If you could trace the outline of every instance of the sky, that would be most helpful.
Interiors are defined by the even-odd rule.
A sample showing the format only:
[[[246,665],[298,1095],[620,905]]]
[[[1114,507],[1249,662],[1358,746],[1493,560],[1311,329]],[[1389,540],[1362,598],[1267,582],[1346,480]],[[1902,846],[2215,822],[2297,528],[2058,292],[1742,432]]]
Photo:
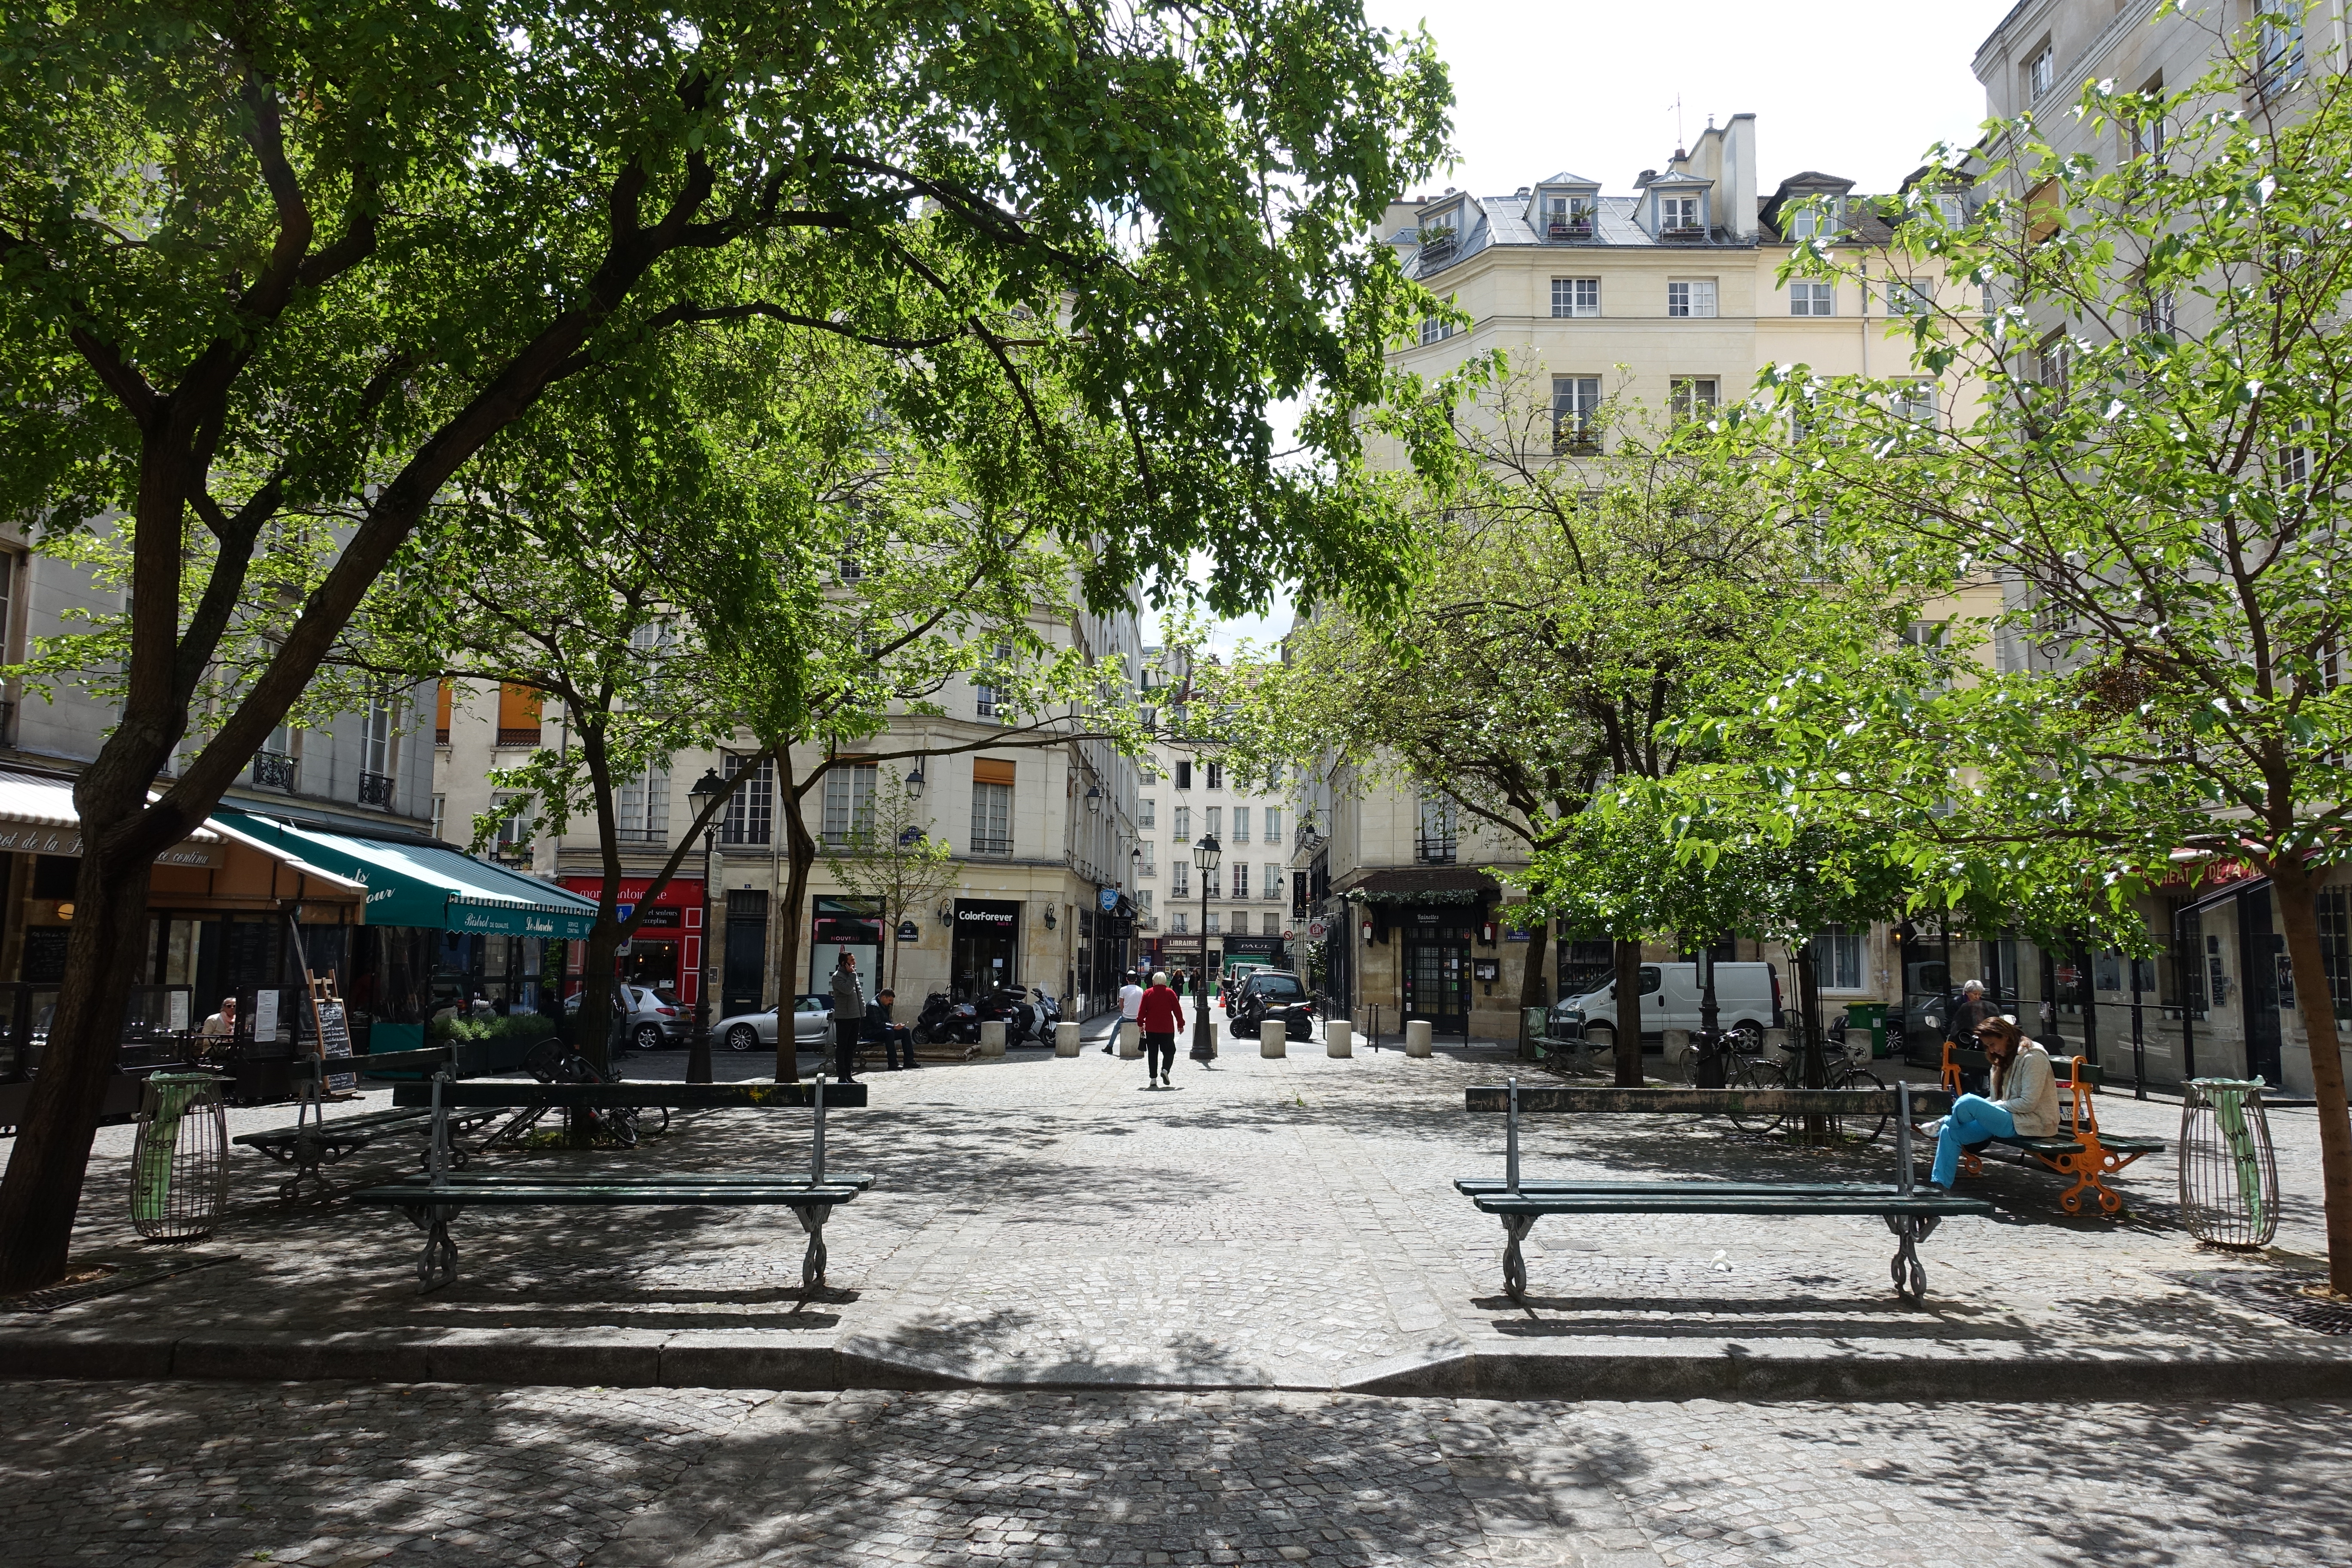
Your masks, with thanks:
[[[1455,163],[1412,194],[1436,194],[1450,185],[1489,196],[1567,169],[1600,182],[1605,195],[1628,195],[1640,170],[1663,167],[1676,147],[1677,123],[1685,140],[1738,111],[1755,113],[1760,192],[1808,168],[1852,178],[1862,192],[1893,189],[1936,141],[1970,142],[1985,112],[1983,92],[1969,68],[1975,50],[2014,3],[2011,0],[1812,0],[1805,5],[1769,5],[1752,0],[1677,0],[1666,9],[1583,0],[1363,0],[1370,21],[1395,33],[1427,27],[1453,76]],[[1262,644],[1287,630],[1291,607],[1286,595],[1266,616],[1223,624],[1212,646],[1223,652],[1245,637]],[[1147,616],[1147,642],[1157,642],[1157,616]]]

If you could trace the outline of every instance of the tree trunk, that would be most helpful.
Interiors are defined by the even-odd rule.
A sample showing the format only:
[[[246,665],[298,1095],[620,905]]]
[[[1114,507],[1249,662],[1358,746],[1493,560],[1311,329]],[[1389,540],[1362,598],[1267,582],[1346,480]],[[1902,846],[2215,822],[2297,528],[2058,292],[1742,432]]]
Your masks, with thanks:
[[[1615,985],[1617,1014],[1614,1054],[1617,1087],[1636,1088],[1643,1084],[1641,1058],[1642,1012],[1640,995],[1641,942],[1618,939],[1614,945]]]
[[[64,971],[43,1057],[0,1190],[0,1294],[38,1289],[62,1279],[97,1123],[117,1058],[122,1018],[130,987],[138,982],[152,858],[117,868],[95,852],[101,837],[84,828],[85,857],[80,866]]]
[[[2321,1146],[2321,1163],[2331,1289],[2340,1296],[2352,1296],[2352,1122],[2347,1122],[2347,1090],[2329,982],[2320,945],[2315,910],[2315,880],[2298,855],[2275,859],[2267,866],[2285,937],[2298,1008],[2309,1047]]]
[[[1547,1005],[1545,977],[1546,960],[1549,950],[1549,923],[1547,919],[1530,921],[1519,1002],[1523,1035],[1527,1011]],[[1532,1050],[1531,1042],[1522,1038],[1520,1049],[1523,1057]],[[1530,891],[1539,896],[1540,889]]]
[[[586,941],[582,997],[573,1036],[573,1048],[608,1077],[612,1068],[609,1044],[612,1036],[616,957],[621,933],[614,916],[614,882],[606,880],[599,912]]]
[[[797,1081],[796,1042],[791,1025],[790,1001],[797,993],[792,984],[803,949],[803,924],[808,907],[811,875],[817,847],[806,828],[802,810],[802,797],[787,780],[781,791],[786,843],[787,879],[780,910],[778,944],[779,1006],[775,1078],[778,1082]],[[779,771],[790,773],[787,763]]]
[[[1794,968],[1798,992],[1803,1088],[1817,1089],[1826,1088],[1826,1065],[1823,1047],[1818,974],[1812,942],[1809,941],[1794,951]],[[1804,1140],[1814,1144],[1828,1142],[1833,1124],[1830,1118],[1809,1114],[1802,1119]]]

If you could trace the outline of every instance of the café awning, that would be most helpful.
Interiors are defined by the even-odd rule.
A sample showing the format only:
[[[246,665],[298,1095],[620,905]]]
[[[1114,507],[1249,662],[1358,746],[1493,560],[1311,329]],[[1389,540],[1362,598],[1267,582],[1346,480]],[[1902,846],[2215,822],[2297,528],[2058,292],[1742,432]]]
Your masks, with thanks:
[[[0,851],[79,858],[81,852],[79,826],[71,777],[0,767]],[[220,863],[222,836],[200,826],[180,844],[169,847],[157,858],[160,865],[212,866]]]
[[[364,923],[371,926],[412,927],[470,933],[578,940],[587,937],[597,906],[559,888],[437,845],[375,840],[305,827],[248,812],[223,809],[214,816],[222,825],[286,850],[304,861],[367,886]]]

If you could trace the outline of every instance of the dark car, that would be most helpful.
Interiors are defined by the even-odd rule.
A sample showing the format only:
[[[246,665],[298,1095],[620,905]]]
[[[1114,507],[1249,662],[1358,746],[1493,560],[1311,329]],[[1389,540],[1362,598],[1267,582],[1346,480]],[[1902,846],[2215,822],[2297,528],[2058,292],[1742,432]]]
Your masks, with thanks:
[[[1231,1031],[1237,1037],[1256,1037],[1265,1021],[1278,1020],[1285,1024],[1286,1038],[1303,1040],[1311,1037],[1314,1005],[1297,973],[1265,969],[1250,974],[1241,984],[1228,1009]]]

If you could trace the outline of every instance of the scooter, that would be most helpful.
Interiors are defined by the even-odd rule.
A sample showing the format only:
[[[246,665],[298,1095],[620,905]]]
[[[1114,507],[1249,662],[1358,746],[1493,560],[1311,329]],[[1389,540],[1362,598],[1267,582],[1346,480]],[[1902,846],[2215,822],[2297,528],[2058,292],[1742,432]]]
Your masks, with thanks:
[[[1037,1037],[1042,1043],[1051,1043],[1055,1030],[1063,1016],[1060,1004],[1054,994],[1042,987],[1033,990],[1037,1002],[1038,1018],[1036,1027]]]
[[[970,1045],[977,1044],[979,1037],[979,1013],[971,1003],[961,1002],[945,993],[931,994],[910,1030],[910,1039],[919,1044],[946,1043]]]

